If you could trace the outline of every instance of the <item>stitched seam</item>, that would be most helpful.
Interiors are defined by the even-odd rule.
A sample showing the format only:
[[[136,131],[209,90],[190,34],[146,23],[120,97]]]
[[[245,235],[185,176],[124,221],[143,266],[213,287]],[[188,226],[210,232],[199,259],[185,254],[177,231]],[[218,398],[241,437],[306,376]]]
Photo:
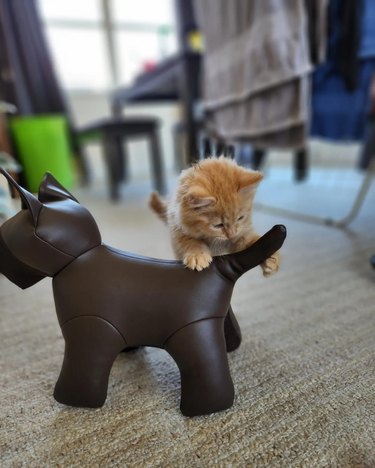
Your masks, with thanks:
[[[140,255],[138,256],[135,254],[128,254],[124,252],[119,251],[116,249],[112,247],[105,244],[103,244],[107,249],[114,253],[119,255],[120,256],[136,260],[141,260],[156,263],[164,264],[181,265],[182,267],[183,263],[181,261],[175,260],[171,260],[157,259],[150,257]]]
[[[124,341],[125,345],[128,346],[128,344],[125,338],[115,325],[106,319],[103,318],[95,315],[80,315],[82,316],[74,317],[61,324],[61,329],[67,324],[75,320],[77,320],[83,318],[95,318],[103,321],[107,323],[113,328],[117,331]]]
[[[164,347],[169,339],[170,339],[177,333],[183,329],[193,324],[204,321],[209,320],[222,319],[226,318],[222,316],[214,316],[209,318],[204,318],[196,320],[187,324],[176,330],[170,335],[167,338],[163,343],[162,345],[163,349]]]
[[[39,235],[37,231],[38,227],[38,223],[39,219],[41,213],[44,208],[44,206],[43,205],[38,214],[37,221],[36,226],[35,224],[35,229],[34,233],[37,238],[43,242],[59,252],[64,254],[70,257],[74,257],[52,245],[52,244],[48,242]]]
[[[56,247],[49,242],[48,242],[39,235],[37,231],[38,227],[36,224],[35,231],[35,236],[44,243],[48,245],[57,251],[66,255],[74,260],[74,259],[78,258],[90,250],[99,246],[103,244],[101,242],[94,247],[89,248],[85,251],[81,253],[80,253],[78,257],[76,257]],[[40,214],[44,207],[43,205],[39,212],[37,220],[39,220]]]
[[[36,230],[36,226],[38,225],[40,215],[44,206],[42,205],[44,204],[42,204],[38,212],[35,224],[35,228]]]
[[[72,260],[68,263],[65,265],[52,276],[53,278],[57,276],[59,274],[66,268],[75,260],[79,259],[82,256],[88,252],[97,248],[98,247],[104,245],[101,243],[93,247],[92,247],[83,252],[76,257],[72,257]],[[68,253],[67,255],[69,255]],[[49,276],[48,274],[47,276]]]
[[[41,241],[47,245],[51,247],[55,250],[61,253],[62,253],[67,256],[72,258],[76,258],[75,257],[61,250],[54,246],[50,243],[48,242],[44,239],[35,231],[35,236]]]

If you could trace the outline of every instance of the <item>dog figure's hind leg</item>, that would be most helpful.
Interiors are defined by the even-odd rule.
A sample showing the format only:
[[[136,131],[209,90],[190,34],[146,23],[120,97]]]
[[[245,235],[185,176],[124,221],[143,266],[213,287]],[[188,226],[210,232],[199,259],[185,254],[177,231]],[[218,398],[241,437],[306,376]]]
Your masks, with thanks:
[[[60,375],[55,387],[54,396],[58,402],[68,405],[82,407],[99,407],[104,404],[107,394],[108,380],[111,368],[116,357],[126,346],[126,342],[116,328],[106,321],[98,317],[88,316],[90,317],[81,316],[65,323],[62,327],[62,332],[65,339],[65,348],[64,359]]]
[[[227,409],[233,404],[234,390],[229,368],[224,333],[223,319],[215,318],[195,322],[179,330],[167,340],[164,347],[176,362],[180,370],[181,378],[181,412],[186,416],[197,416]]]
[[[224,322],[224,332],[227,352],[233,351],[239,347],[242,339],[240,327],[234,314],[231,306],[230,306]]]

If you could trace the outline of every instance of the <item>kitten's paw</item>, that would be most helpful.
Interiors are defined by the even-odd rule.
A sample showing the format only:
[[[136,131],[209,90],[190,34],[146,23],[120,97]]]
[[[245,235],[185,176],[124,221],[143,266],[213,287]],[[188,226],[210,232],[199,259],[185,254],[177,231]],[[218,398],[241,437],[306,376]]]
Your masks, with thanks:
[[[212,261],[212,257],[209,253],[205,252],[198,254],[186,254],[183,259],[183,263],[190,269],[194,270],[201,271],[209,266]]]
[[[280,262],[280,256],[278,252],[275,252],[272,256],[266,259],[261,265],[261,267],[263,271],[263,276],[268,277],[274,274],[279,270]]]

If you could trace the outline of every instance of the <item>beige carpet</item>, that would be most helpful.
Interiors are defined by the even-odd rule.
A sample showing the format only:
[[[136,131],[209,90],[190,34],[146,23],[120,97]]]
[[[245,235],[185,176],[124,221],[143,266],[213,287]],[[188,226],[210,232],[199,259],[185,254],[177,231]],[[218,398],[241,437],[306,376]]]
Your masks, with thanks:
[[[374,187],[359,217],[347,232],[293,221],[256,212],[254,218],[259,232],[263,232],[276,223],[286,223],[289,234],[283,250],[283,265],[279,275],[267,280],[254,270],[242,278],[235,289],[233,306],[243,331],[243,342],[240,348],[230,355],[230,365],[236,392],[234,407],[222,413],[189,419],[179,413],[179,372],[171,358],[164,351],[147,348],[136,353],[118,356],[111,373],[108,397],[104,407],[96,410],[85,410],[66,407],[55,402],[52,395],[63,357],[63,342],[54,311],[50,279],[46,280],[23,292],[0,276],[0,428],[0,467],[110,467],[254,467],[375,467],[375,271],[371,271],[368,260],[375,251]],[[125,201],[118,206],[108,205],[103,191],[90,196],[84,193],[80,197],[96,216],[106,242],[118,247],[157,257],[171,257],[165,229],[145,208],[145,197],[148,187],[130,187],[124,190]],[[259,197],[264,201],[276,202],[283,206],[340,214],[346,211],[355,184],[351,178],[341,178],[340,190],[335,189],[336,180],[312,181],[306,185],[295,186],[283,177],[274,179],[270,178],[264,185]]]

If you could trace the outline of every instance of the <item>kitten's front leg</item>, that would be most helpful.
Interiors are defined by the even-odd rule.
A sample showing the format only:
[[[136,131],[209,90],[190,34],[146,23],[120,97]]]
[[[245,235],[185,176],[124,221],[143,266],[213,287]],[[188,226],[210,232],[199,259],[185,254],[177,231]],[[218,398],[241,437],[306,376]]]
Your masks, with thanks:
[[[184,264],[190,269],[200,271],[208,267],[212,261],[211,253],[207,245],[202,242],[193,240],[189,242],[188,248],[185,252],[182,259]]]
[[[273,255],[266,259],[261,265],[262,270],[263,272],[263,276],[268,277],[274,274],[279,270],[280,262],[280,255],[279,251],[276,251]]]
[[[208,267],[212,261],[212,256],[209,247],[203,242],[197,239],[192,238],[180,232],[176,232],[173,241],[173,245],[177,258],[181,259],[186,266],[190,269],[200,271]]]
[[[262,263],[260,265],[262,269],[264,277],[269,277],[274,274],[279,270],[280,262],[280,253],[281,252],[277,251],[268,258]],[[250,246],[256,242],[260,237],[260,236],[254,233],[249,237],[244,237],[239,240],[238,245],[240,251]]]
[[[194,270],[201,271],[209,266],[212,261],[212,257],[209,252],[204,252],[203,250],[197,253],[186,253],[183,259],[183,263],[190,269]]]

